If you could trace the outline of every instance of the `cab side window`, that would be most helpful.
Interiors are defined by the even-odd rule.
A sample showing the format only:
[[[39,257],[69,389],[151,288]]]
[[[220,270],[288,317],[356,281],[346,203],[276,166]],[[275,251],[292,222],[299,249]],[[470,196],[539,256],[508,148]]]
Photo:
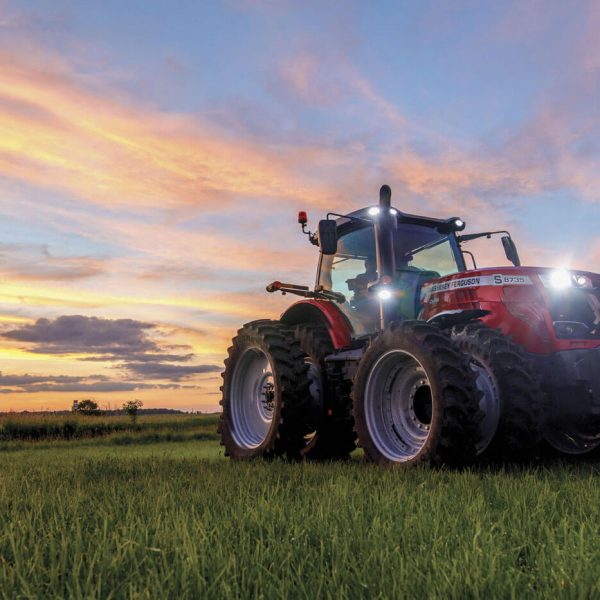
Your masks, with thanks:
[[[377,328],[379,313],[379,305],[375,296],[368,291],[368,284],[377,279],[374,236],[373,227],[367,227],[347,233],[338,240],[338,253],[332,257],[323,257],[319,283],[324,287],[344,295],[346,302],[340,307],[352,324],[356,334],[360,335],[373,332]]]

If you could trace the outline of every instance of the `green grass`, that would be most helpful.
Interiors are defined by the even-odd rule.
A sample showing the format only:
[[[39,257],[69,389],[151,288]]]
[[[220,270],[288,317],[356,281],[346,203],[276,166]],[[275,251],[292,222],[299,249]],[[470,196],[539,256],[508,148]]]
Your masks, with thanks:
[[[0,598],[283,598],[600,598],[600,470],[598,465],[553,465],[545,468],[454,472],[440,470],[388,471],[355,461],[345,464],[233,463],[224,459],[217,441],[190,440],[111,444],[108,437],[67,442],[27,442],[19,449],[0,454]]]
[[[218,417],[214,415],[195,416],[191,415],[157,415],[141,416],[134,420],[127,416],[77,415],[42,415],[17,413],[0,415],[0,442],[23,440],[29,441],[91,438],[126,432],[136,434],[141,432],[153,434],[166,431],[172,434],[179,434],[194,429],[202,429],[214,435]]]

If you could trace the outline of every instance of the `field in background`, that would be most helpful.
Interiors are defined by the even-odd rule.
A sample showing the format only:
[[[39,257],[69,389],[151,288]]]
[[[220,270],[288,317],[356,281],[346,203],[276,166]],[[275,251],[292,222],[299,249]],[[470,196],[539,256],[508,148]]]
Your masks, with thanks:
[[[207,598],[526,598],[588,598],[600,596],[600,464],[546,466],[534,469],[480,470],[453,472],[440,470],[388,471],[355,461],[345,464],[232,463],[224,459],[214,433],[215,417],[167,417],[139,419],[140,429],[66,441],[5,441],[12,449],[0,453],[0,597]],[[127,444],[113,441],[127,434]],[[152,441],[147,435],[165,435]]]
[[[187,439],[208,440],[217,440],[216,430],[218,415],[179,415],[175,414],[155,415],[140,415],[134,420],[127,416],[116,416],[71,414],[65,415],[11,413],[0,415],[0,450],[14,449],[24,447],[17,442],[73,440],[102,437],[113,443],[169,441],[182,441]]]

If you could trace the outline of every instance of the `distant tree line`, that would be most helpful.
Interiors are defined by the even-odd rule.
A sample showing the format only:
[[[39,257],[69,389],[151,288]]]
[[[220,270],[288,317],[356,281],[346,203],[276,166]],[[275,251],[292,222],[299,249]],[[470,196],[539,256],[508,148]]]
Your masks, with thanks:
[[[79,414],[88,416],[95,415],[106,414],[106,412],[100,410],[97,402],[91,399],[84,399],[80,401],[76,400],[73,402],[72,411]],[[143,405],[143,401],[135,399],[137,400],[129,400],[122,404],[121,411],[131,417],[132,420],[135,421]]]
[[[139,416],[148,415],[179,414],[183,415],[190,414],[210,414],[199,411],[184,411],[176,409],[164,408],[140,408],[137,413]],[[30,411],[4,411],[0,412],[0,415],[22,414],[23,415],[70,415],[74,412],[72,408],[71,410],[60,410],[54,411],[50,410]],[[97,408],[98,412],[93,414],[105,416],[115,416],[122,415],[125,411],[122,409],[103,409]]]

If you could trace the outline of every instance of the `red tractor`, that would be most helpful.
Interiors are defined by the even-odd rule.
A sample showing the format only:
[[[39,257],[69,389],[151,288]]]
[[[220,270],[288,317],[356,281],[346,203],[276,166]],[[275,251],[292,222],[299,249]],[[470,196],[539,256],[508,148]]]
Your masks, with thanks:
[[[306,213],[298,215],[303,231],[320,250],[315,288],[273,281],[266,291],[296,294],[304,298],[289,307],[278,321],[260,320],[245,324],[235,337],[225,363],[220,434],[227,455],[234,459],[279,456],[330,459],[347,457],[359,444],[370,462],[397,465],[435,464],[464,465],[479,456],[497,460],[519,460],[537,457],[542,442],[562,454],[588,454],[600,445],[600,274],[521,266],[516,247],[508,231],[463,234],[465,223],[460,218],[438,219],[405,214],[391,206],[391,188],[382,186],[379,204],[344,215],[329,213],[315,234],[306,231]],[[500,234],[506,256],[514,267],[477,268],[474,257],[464,246],[472,239]],[[464,256],[469,256],[474,268],[467,268]]]

